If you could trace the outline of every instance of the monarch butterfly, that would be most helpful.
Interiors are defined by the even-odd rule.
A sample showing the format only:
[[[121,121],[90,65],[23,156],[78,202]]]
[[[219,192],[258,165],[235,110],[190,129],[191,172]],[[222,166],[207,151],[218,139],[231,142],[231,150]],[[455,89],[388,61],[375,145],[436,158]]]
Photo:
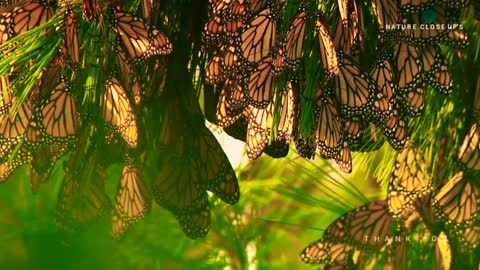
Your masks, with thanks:
[[[205,182],[206,174],[205,170],[200,170],[199,161],[189,156],[177,156],[170,154],[163,154],[161,160],[159,170],[152,183],[153,194],[157,203],[172,212],[176,217],[182,228],[188,237],[193,238],[203,237],[208,232],[210,224],[210,212],[206,190]],[[179,171],[177,166],[181,166],[188,169]]]
[[[272,116],[272,123],[273,137],[269,144],[264,148],[263,152],[273,158],[279,158],[287,156],[289,151],[289,146],[292,136],[295,118],[297,99],[297,87],[294,80],[288,80],[285,88],[281,91],[281,95],[276,100],[276,105],[272,107],[275,111]]]
[[[275,17],[276,15],[272,6],[263,10],[254,17],[245,25],[240,35],[237,45],[244,59],[251,63],[257,63],[268,56],[275,45],[277,32]]]
[[[377,99],[383,98],[383,95],[379,92],[378,87],[368,74],[363,73],[354,62],[347,58],[342,57],[339,63],[339,76],[334,77],[335,87],[335,96],[338,103],[339,103],[341,112],[348,117],[362,115],[372,118],[374,117],[372,110],[375,105],[374,98]]]
[[[205,44],[209,45],[218,46],[218,44],[222,43],[222,35],[224,32],[224,24],[223,19],[219,16],[214,16],[213,18],[209,19],[209,20],[205,25],[202,32],[202,42]]]
[[[65,174],[58,196],[56,210],[56,222],[58,227],[63,231],[69,232],[74,231],[95,221],[96,219],[110,211],[111,207],[111,202],[106,194],[103,180],[105,177],[103,167],[97,162],[95,148],[76,148],[72,153],[64,168]],[[78,162],[78,160],[84,160],[84,162]]]
[[[214,55],[208,64],[208,67],[206,71],[206,82],[210,84],[215,85],[223,78],[220,66],[221,59],[219,55],[218,54],[214,54]]]
[[[358,47],[360,44],[360,37],[359,28],[351,24],[349,20],[348,25],[344,25],[341,19],[342,18],[338,18],[333,38],[333,44],[336,49],[341,52],[354,58],[356,58],[359,56]]]
[[[320,13],[318,13],[316,21],[316,28],[318,33],[321,53],[321,58],[324,69],[328,75],[339,75],[339,65],[334,45],[330,35],[328,31],[328,27],[322,17]]]
[[[407,128],[406,124],[402,117],[398,113],[397,109],[394,109],[393,114],[381,124],[382,133],[386,136],[389,143],[396,151],[400,150],[403,148],[408,137]]]
[[[283,50],[280,48],[276,48],[272,50],[273,63],[272,61],[273,68],[272,72],[274,76],[278,76],[282,73],[284,69],[286,64],[285,62],[285,58]]]
[[[37,26],[41,25],[48,21],[54,14],[54,7],[50,5],[49,1],[31,1],[21,6],[15,7],[12,12],[6,13],[0,15],[0,45],[15,36],[19,35],[32,29]]]
[[[116,78],[113,77],[106,81],[103,96],[101,109],[101,113],[103,120],[113,127],[116,131],[120,133],[130,147],[133,148],[137,147],[138,135],[134,111],[123,87]]]
[[[479,138],[480,134],[480,130],[478,127],[478,123],[474,123],[465,137],[459,149],[458,156],[459,161],[460,160],[461,164],[466,170],[474,173],[480,170],[480,143]]]
[[[427,45],[435,45],[438,43],[442,43],[446,45],[458,48],[464,48],[468,46],[469,42],[468,35],[460,24],[456,23],[456,16],[445,9],[440,7],[435,7],[430,11],[435,15],[436,15],[434,20],[430,22],[423,21],[422,17],[422,13],[408,14],[403,20],[404,23],[420,25],[422,24],[435,25],[448,25],[448,27],[418,27],[410,29],[403,29],[400,35],[400,40],[411,45],[418,45],[422,46]]]
[[[348,142],[344,139],[342,147],[339,152],[339,153],[335,159],[336,162],[342,171],[346,173],[351,173],[352,169],[352,159],[350,150]]]
[[[211,132],[203,123],[199,124],[195,128],[195,134],[192,146],[198,146],[198,154],[196,157],[201,163],[201,167],[204,168],[205,172],[206,189],[212,192],[222,200],[227,203],[234,204],[239,201],[240,192],[238,182],[234,171],[227,157],[223,151],[220,145]]]
[[[321,239],[317,240],[302,251],[301,258],[304,262],[311,263],[317,263],[332,264],[335,260],[342,261],[351,259],[351,255],[354,249],[358,249],[360,251],[374,248],[379,250],[388,242],[384,239],[393,237],[394,232],[391,225],[394,225],[393,217],[388,213],[386,200],[381,201],[374,201],[353,210],[340,217],[328,226]]]
[[[398,113],[396,101],[396,94],[398,90],[389,60],[391,57],[390,53],[386,53],[377,60],[374,68],[370,74],[374,81],[376,81],[381,91],[380,91],[388,104],[389,109],[385,109],[383,111],[392,113],[380,121],[380,126],[384,135],[386,136],[391,146],[397,150],[399,150],[403,148],[407,136],[405,123]],[[380,108],[382,107],[387,108],[387,105],[383,105],[380,104],[375,107]],[[382,99],[378,100],[382,102]]]
[[[136,222],[145,216],[150,211],[151,205],[151,199],[147,189],[140,175],[139,169],[127,161],[123,168],[121,178],[116,196],[116,202],[115,207],[120,218],[128,223]]]
[[[263,152],[269,141],[273,117],[274,103],[272,102],[264,109],[259,109],[252,106],[248,106],[244,111],[244,115],[248,120],[248,126],[247,131],[246,144],[247,156],[251,159],[255,159],[259,157]]]
[[[133,64],[141,63],[150,56],[157,55],[163,55],[171,53],[173,49],[173,46],[167,36],[166,36],[155,27],[145,22],[145,20],[130,14],[119,11],[113,8],[111,11],[110,23],[113,30],[120,36],[129,57],[129,61]]]
[[[387,30],[386,27],[388,25],[393,25],[398,23],[399,19],[398,15],[399,13],[398,6],[395,0],[373,0],[374,10],[379,27],[380,32],[380,36],[390,36],[395,35],[396,31],[395,30],[391,31]]]
[[[70,140],[75,138],[76,132],[79,124],[78,115],[75,97],[71,91],[70,87],[63,77],[62,74],[61,81],[54,90],[53,90],[48,98],[44,99],[42,103],[35,113],[41,131],[54,141],[59,142],[66,140]]]
[[[344,139],[343,128],[343,124],[339,116],[338,107],[334,100],[328,96],[323,94],[321,89],[319,87],[316,92],[315,116],[317,120],[316,135],[315,137],[317,141],[318,147],[320,150],[320,154],[325,158],[337,158],[343,146]]]
[[[76,68],[80,61],[78,38],[76,23],[76,16],[72,6],[68,4],[65,11],[64,20],[64,30],[62,50],[64,50],[63,54],[67,61],[67,63],[71,64],[73,68]]]
[[[229,47],[224,50],[223,51],[223,57],[220,58],[220,64],[221,70],[227,77],[231,77],[232,74],[236,73],[239,69],[240,66],[241,68],[242,63],[239,58],[239,56],[235,47],[236,46],[227,46]]]
[[[392,214],[394,218],[399,218],[405,215],[413,209],[413,202],[418,198],[425,196],[426,193],[432,191],[433,189],[431,172],[428,171],[429,164],[425,158],[423,153],[420,152],[408,142],[407,145],[399,154],[396,161],[394,170],[390,179],[388,187],[388,202],[389,210]]]
[[[337,27],[335,33],[334,43],[337,47],[337,49],[343,49],[345,54],[350,55],[352,54],[352,49],[356,46],[356,50],[360,46],[363,41],[364,24],[363,17],[363,8],[362,3],[358,2],[358,6],[356,0],[340,0],[344,2],[345,7],[344,14],[338,18]]]
[[[260,109],[264,109],[271,104],[272,99],[274,94],[274,78],[272,70],[273,70],[273,61],[271,57],[267,57],[257,64],[257,65],[252,73],[244,78],[244,87],[246,94],[246,98],[248,103],[253,106]]]
[[[318,120],[317,125],[316,133],[314,137],[320,151],[321,156],[325,158],[334,158],[337,163],[344,172],[350,173],[352,168],[352,163],[350,150],[344,134],[344,130],[343,123],[338,114],[338,107],[334,100],[328,96],[324,96],[320,88],[318,88],[316,92],[316,98],[315,115]]]
[[[277,133],[274,141],[280,141],[288,144],[292,137],[293,128],[295,119],[296,105],[298,102],[297,91],[297,87],[295,81],[289,80],[285,88],[281,93],[280,112],[276,118],[277,114],[274,115],[275,123],[278,123],[277,128],[276,126]]]
[[[303,53],[303,45],[305,37],[306,25],[307,14],[306,9],[306,2],[302,1],[299,6],[298,10],[291,24],[285,35],[284,46],[285,57],[285,61],[288,66],[294,67],[298,66]]]
[[[476,181],[473,177],[461,171],[457,173],[435,194],[433,202],[438,216],[447,220],[448,224],[454,222],[454,226],[463,225],[474,219],[478,213],[478,204],[480,196],[480,189]]]
[[[451,92],[453,86],[452,77],[439,47],[436,45],[434,46],[428,46],[422,47],[421,51],[422,61],[423,66],[422,70],[427,80],[435,89],[441,93],[448,94]]]
[[[422,82],[422,72],[421,57],[415,47],[399,42],[394,46],[394,69],[397,76],[396,80],[398,85],[400,105],[405,109],[405,112],[413,116],[418,115],[423,110],[424,106],[425,92],[424,85]]]

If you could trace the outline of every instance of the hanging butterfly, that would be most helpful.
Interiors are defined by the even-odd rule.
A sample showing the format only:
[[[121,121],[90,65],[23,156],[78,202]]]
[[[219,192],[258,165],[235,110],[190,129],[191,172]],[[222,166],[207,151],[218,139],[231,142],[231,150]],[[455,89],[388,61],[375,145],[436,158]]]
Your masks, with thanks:
[[[387,203],[384,199],[383,201],[375,201],[355,209],[343,215],[328,226],[321,239],[317,240],[302,251],[301,256],[302,261],[309,263],[331,264],[337,261],[350,260],[353,250],[366,251],[373,249],[378,251],[388,242],[384,240],[393,237],[395,232],[393,218],[388,212],[387,207]]]
[[[258,63],[269,55],[275,46],[277,32],[276,19],[276,14],[273,6],[269,4],[269,7],[261,11],[246,24],[243,29],[237,42],[236,43],[242,57],[247,61],[251,63]]]
[[[60,82],[52,92],[46,97],[42,101],[41,105],[35,109],[34,113],[35,117],[34,121],[37,122],[42,134],[44,134],[46,139],[50,140],[55,143],[70,142],[74,140],[79,124],[78,114],[75,95],[72,92],[71,87],[67,82],[62,73]]]
[[[247,156],[251,159],[256,159],[263,153],[265,148],[268,144],[270,137],[271,129],[273,122],[273,116],[274,104],[273,102],[264,109],[259,109],[252,106],[248,106],[243,113],[248,120],[246,143]]]
[[[416,199],[424,196],[429,192],[433,191],[432,177],[431,172],[428,171],[430,164],[426,159],[424,153],[419,152],[418,148],[413,147],[409,141],[403,150],[399,154],[396,161],[394,170],[390,179],[388,187],[388,204],[390,213],[392,214],[394,218],[399,218],[407,216],[413,209],[413,204]]]
[[[220,63],[221,59],[218,53],[218,52],[213,55],[213,56],[207,66],[206,72],[206,76],[205,78],[207,83],[214,85],[218,84],[223,78],[223,75],[220,67]]]
[[[289,145],[292,138],[293,128],[295,119],[296,105],[298,101],[297,93],[298,91],[296,83],[294,80],[288,80],[285,89],[282,90],[279,101],[277,101],[278,106],[274,106],[280,113],[274,113],[273,118],[273,123],[276,123],[273,128],[274,134],[273,138],[270,143],[265,149],[265,153],[275,158],[285,157],[289,151]]]
[[[479,212],[478,210],[478,206],[480,199],[480,188],[475,178],[467,173],[462,172],[458,172],[435,194],[433,202],[438,217],[448,222],[446,224],[451,224],[456,228],[460,226],[464,226],[476,218]]]
[[[62,48],[61,46],[63,56],[72,69],[75,70],[77,69],[80,62],[80,56],[78,39],[76,15],[71,5],[66,5],[63,24],[64,35],[63,33]]]
[[[229,46],[222,49],[222,57],[220,57],[220,69],[224,76],[228,78],[234,78],[236,73],[241,72],[242,67],[246,67],[246,65],[241,61],[241,57],[238,54],[238,52],[235,46]]]
[[[173,51],[173,46],[167,36],[166,36],[155,27],[148,23],[143,19],[130,14],[119,11],[111,7],[109,16],[111,28],[120,36],[128,56],[129,61],[133,64],[138,64],[143,62],[148,58],[154,55],[164,55],[169,54]]]
[[[270,105],[274,95],[275,90],[274,86],[275,82],[273,72],[274,67],[273,64],[273,60],[271,57],[267,57],[256,65],[252,73],[248,75],[244,78],[244,84],[243,88],[245,89],[247,102],[254,107],[260,109],[265,109]]]
[[[329,76],[335,75],[339,75],[339,65],[336,52],[335,47],[328,30],[328,26],[320,13],[318,13],[316,21],[316,27],[318,34],[320,46],[322,64],[325,71]]]
[[[381,119],[388,118],[391,114],[391,109],[386,99],[378,88],[378,86],[369,75],[361,71],[357,65],[350,59],[340,54],[339,69],[339,75],[334,77],[334,91],[336,100],[339,104],[340,112],[348,118],[355,116],[364,116],[367,120],[372,121],[376,119]],[[327,93],[332,90],[327,89]]]
[[[374,0],[372,1],[377,22],[379,27],[380,35],[381,39],[393,37],[397,36],[397,30],[390,30],[390,26],[397,24],[399,21],[399,14],[400,14],[398,6],[395,0]]]
[[[101,110],[101,115],[104,121],[120,134],[131,148],[136,148],[138,141],[138,133],[135,114],[128,97],[122,86],[116,78],[113,77],[105,82],[105,90],[103,94]]]
[[[201,38],[204,45],[206,45],[210,46],[214,48],[220,48],[220,44],[222,44],[224,31],[224,24],[223,19],[219,16],[214,16],[213,18],[209,18],[208,22],[206,22],[203,29]]]
[[[474,123],[471,127],[469,131],[464,138],[462,143],[458,151],[458,159],[463,169],[474,174],[480,171],[480,129],[478,123]]]
[[[116,195],[115,206],[118,216],[128,224],[136,222],[143,218],[150,211],[151,205],[151,199],[147,188],[140,174],[140,170],[129,161],[127,161],[123,168],[120,181]]]
[[[196,146],[198,150],[198,154],[194,152],[193,154],[200,163],[201,169],[202,167],[205,172],[206,179],[200,180],[206,182],[205,186],[207,190],[211,191],[223,201],[230,204],[234,204],[238,202],[240,194],[240,191],[237,178],[233,169],[228,159],[220,145],[212,133],[202,122],[194,126],[192,132],[192,139],[190,147]]]
[[[384,104],[383,106],[381,102],[375,107],[380,108],[384,107],[383,111],[388,111],[392,114],[379,121],[379,125],[382,130],[382,132],[387,138],[390,144],[394,149],[399,150],[403,148],[407,137],[407,135],[405,123],[399,114],[397,107],[396,97],[398,90],[389,60],[391,57],[390,53],[385,53],[377,60],[375,66],[370,73],[371,76],[378,86],[384,98],[379,101],[386,101],[388,105]]]
[[[422,71],[426,80],[439,92],[444,94],[448,94],[452,91],[453,85],[452,76],[449,70],[444,57],[439,46],[435,45],[436,46],[426,46],[422,47],[420,51],[422,58]]]
[[[305,35],[307,20],[306,4],[305,0],[299,4],[298,10],[285,35],[284,44],[284,49],[285,61],[288,66],[292,67],[296,67],[298,66],[303,55],[303,47],[305,39]]]
[[[14,8],[12,12],[4,13],[0,15],[0,45],[13,37],[24,33],[34,28],[47,22],[54,14],[54,8],[50,2],[51,1],[31,1],[23,5]]]
[[[164,207],[175,215],[183,230],[188,237],[193,238],[197,238],[205,236],[209,229],[210,223],[210,211],[206,189],[206,171],[200,169],[200,161],[188,156],[177,156],[166,153],[161,156],[158,169],[158,173],[156,173],[152,183],[153,194],[156,201],[160,206]],[[176,168],[187,168],[184,170],[179,170]]]
[[[345,18],[341,16],[338,18],[337,23],[334,34],[334,44],[337,50],[341,50],[344,54],[350,56],[358,61],[360,54],[360,50],[363,45],[364,22],[363,19],[363,7],[361,3],[357,4],[356,0],[342,0],[345,5]]]
[[[423,109],[425,101],[425,86],[422,80],[422,70],[421,57],[415,47],[399,42],[394,47],[393,63],[392,67],[396,75],[396,85],[398,85],[398,99],[401,109],[407,114],[411,116],[418,116]]]
[[[343,128],[343,124],[341,121],[338,111],[338,106],[332,98],[324,94],[321,88],[317,88],[315,95],[315,116],[317,125],[316,130],[316,136],[315,136],[321,156],[325,158],[336,158],[339,154],[340,150],[343,146],[344,139]]]
[[[75,149],[66,165],[65,174],[58,196],[56,211],[56,223],[58,228],[66,232],[74,232],[90,224],[95,221],[100,217],[109,212],[111,208],[111,204],[110,200],[106,194],[103,180],[106,176],[101,174],[101,169],[95,161],[94,155],[91,151],[91,149],[84,152],[85,149]],[[85,162],[77,162],[82,159]]]

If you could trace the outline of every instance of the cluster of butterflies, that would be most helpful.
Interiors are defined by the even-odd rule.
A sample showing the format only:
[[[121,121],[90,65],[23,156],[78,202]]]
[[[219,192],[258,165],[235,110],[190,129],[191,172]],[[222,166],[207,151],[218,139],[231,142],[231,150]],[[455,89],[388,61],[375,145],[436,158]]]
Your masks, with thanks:
[[[438,43],[461,49],[469,45],[468,35],[459,24],[459,14],[469,1],[415,1],[371,0],[371,6],[356,0],[338,0],[324,5],[333,9],[326,11],[334,15],[329,19],[319,10],[317,1],[298,0],[297,11],[285,32],[281,32],[282,6],[291,7],[292,3],[270,0],[210,0],[209,19],[205,25],[202,37],[204,49],[209,58],[205,68],[206,82],[212,84],[215,98],[210,106],[216,107],[216,115],[211,120],[237,139],[245,141],[248,156],[254,160],[264,152],[273,157],[287,156],[290,141],[294,141],[299,155],[309,158],[313,157],[317,149],[323,158],[334,159],[345,172],[350,172],[352,167],[350,149],[361,150],[361,138],[381,130],[392,147],[398,150],[402,149],[408,136],[407,128],[408,118],[418,116],[424,108],[427,84],[442,93],[448,94],[452,91],[453,81]],[[377,46],[375,57],[367,57],[370,48],[365,48],[365,12],[369,12],[370,8],[374,11],[375,24],[378,38],[368,42]],[[432,29],[419,24],[446,26]],[[328,21],[335,21],[333,29],[329,26]],[[406,26],[418,25],[414,30]]]
[[[6,181],[13,171],[23,165],[29,165],[31,186],[33,193],[49,178],[57,162],[64,157],[68,157],[63,165],[65,173],[57,203],[57,223],[59,228],[65,231],[74,231],[91,223],[104,214],[111,214],[113,237],[122,237],[130,224],[138,221],[149,212],[153,195],[159,204],[172,212],[187,235],[193,238],[203,236],[208,232],[210,221],[210,211],[206,189],[218,194],[223,200],[233,204],[238,201],[239,189],[235,174],[220,146],[203,122],[197,124],[195,142],[189,141],[190,145],[181,147],[195,150],[187,158],[169,155],[159,162],[162,169],[156,175],[151,186],[144,181],[143,156],[138,154],[141,143],[138,124],[141,119],[139,111],[146,94],[135,74],[135,70],[148,59],[154,56],[171,54],[173,47],[170,39],[155,26],[149,18],[153,14],[158,14],[158,1],[143,1],[144,18],[123,11],[119,5],[94,0],[74,1],[52,1],[48,0],[20,1],[0,1],[0,55],[6,58],[18,52],[26,43],[51,37],[50,41],[61,36],[61,41],[53,48],[51,61],[42,60],[43,65],[38,73],[38,60],[34,56],[21,63],[12,61],[8,71],[1,75],[0,95],[0,182]],[[123,167],[116,192],[112,201],[104,189],[109,166],[120,162]],[[173,110],[191,110],[178,104],[165,112],[162,134],[169,134],[178,125]],[[186,174],[177,169],[190,166],[194,168]],[[200,170],[199,161],[205,161],[208,171]],[[165,144],[165,137],[161,136],[155,143]],[[32,89],[26,89],[33,78],[34,82]],[[178,141],[179,134],[169,138]],[[51,29],[44,26],[53,21]]]
[[[325,231],[321,239],[307,246],[300,255],[303,262],[322,264],[327,269],[342,269],[348,265],[364,269],[366,265],[376,262],[381,254],[387,254],[386,264],[390,265],[396,269],[411,269],[414,265],[407,265],[408,249],[415,247],[414,240],[420,245],[426,245],[429,253],[434,254],[435,269],[450,269],[450,261],[446,261],[445,251],[451,259],[450,249],[456,248],[461,254],[469,253],[477,248],[480,241],[480,184],[477,178],[480,167],[479,123],[474,123],[458,149],[458,158],[461,169],[452,176],[445,178],[440,177],[441,173],[434,173],[434,162],[420,148],[407,141],[406,147],[398,154],[394,170],[389,181],[387,199],[373,202],[353,210],[334,221]],[[437,247],[442,241],[447,247]],[[445,253],[437,252],[439,248]]]

